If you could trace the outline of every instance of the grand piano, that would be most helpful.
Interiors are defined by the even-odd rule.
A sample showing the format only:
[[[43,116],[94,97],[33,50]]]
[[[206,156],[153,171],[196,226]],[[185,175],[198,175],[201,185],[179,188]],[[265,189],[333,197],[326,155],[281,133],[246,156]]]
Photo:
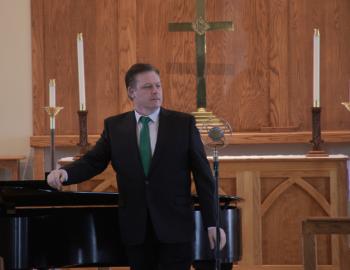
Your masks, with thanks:
[[[95,267],[124,266],[128,265],[124,247],[119,234],[118,215],[118,193],[92,192],[59,192],[49,187],[45,181],[35,180],[27,181],[0,181],[0,257],[2,257],[5,269],[40,269],[74,267]],[[231,269],[233,263],[239,260],[241,256],[241,245],[240,234],[241,228],[239,208],[231,205],[240,198],[233,196],[220,196],[221,212],[221,225],[227,233],[227,244],[221,252],[222,269]],[[197,197],[193,195],[195,226],[195,234],[193,256],[195,269],[209,269],[213,262],[214,254],[209,248],[209,243],[202,224]]]

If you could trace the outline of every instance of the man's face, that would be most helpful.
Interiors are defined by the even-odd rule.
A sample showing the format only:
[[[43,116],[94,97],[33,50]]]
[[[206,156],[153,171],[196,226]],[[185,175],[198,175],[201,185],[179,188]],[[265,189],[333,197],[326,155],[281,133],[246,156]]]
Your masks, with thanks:
[[[129,95],[132,99],[134,104],[135,109],[140,113],[149,114],[153,112],[161,106],[162,102],[162,89],[159,75],[153,71],[149,71],[137,74],[135,78],[136,80],[133,86],[128,88]]]

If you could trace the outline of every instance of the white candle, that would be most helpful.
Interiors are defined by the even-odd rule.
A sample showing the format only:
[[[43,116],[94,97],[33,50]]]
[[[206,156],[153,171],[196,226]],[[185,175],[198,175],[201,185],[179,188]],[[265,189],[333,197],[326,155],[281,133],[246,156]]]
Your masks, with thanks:
[[[84,65],[84,54],[83,39],[83,35],[82,33],[78,33],[77,38],[77,45],[78,65],[78,72],[79,92],[79,110],[86,110],[86,106],[85,89],[85,84]]]
[[[50,79],[49,82],[49,107],[56,107],[56,92],[55,79]]]
[[[315,107],[319,107],[320,105],[320,34],[319,29],[314,29],[313,48],[313,106]]]

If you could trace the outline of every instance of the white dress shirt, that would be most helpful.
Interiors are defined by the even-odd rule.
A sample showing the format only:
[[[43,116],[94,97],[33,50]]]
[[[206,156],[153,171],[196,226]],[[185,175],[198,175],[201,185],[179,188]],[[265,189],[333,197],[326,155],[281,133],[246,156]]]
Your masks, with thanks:
[[[149,125],[150,139],[152,155],[154,154],[157,138],[159,123],[159,115],[160,109],[159,107],[156,111],[149,115],[143,115],[139,114],[135,109],[135,114],[137,126],[136,130],[137,134],[137,139],[138,145],[139,147],[140,139],[140,133],[142,126],[142,124],[139,120],[141,116],[146,116],[150,118],[152,120],[147,124]]]

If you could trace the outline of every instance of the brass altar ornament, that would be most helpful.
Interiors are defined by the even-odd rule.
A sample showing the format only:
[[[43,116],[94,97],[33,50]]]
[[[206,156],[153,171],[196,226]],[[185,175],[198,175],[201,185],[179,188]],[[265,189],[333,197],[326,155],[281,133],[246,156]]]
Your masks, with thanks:
[[[58,116],[58,113],[65,107],[52,107],[46,106],[48,107],[44,107],[45,110],[48,114],[50,118],[50,130],[55,129],[55,118],[57,114]]]
[[[47,112],[50,117],[54,117],[65,107],[52,107],[46,106],[48,107],[44,107],[45,111]]]
[[[221,120],[214,115],[213,112],[208,112],[204,109],[206,108],[199,108],[196,112],[192,112],[192,115],[194,115],[196,121],[196,125],[200,133],[207,132],[203,130],[203,124],[206,123],[206,124],[210,123],[211,127],[212,126],[222,127],[224,124]]]
[[[192,23],[192,29],[199,35],[204,35],[210,28],[210,26],[203,17],[198,17],[195,22]]]
[[[350,102],[343,102],[340,104],[344,105],[347,110],[350,111]]]

